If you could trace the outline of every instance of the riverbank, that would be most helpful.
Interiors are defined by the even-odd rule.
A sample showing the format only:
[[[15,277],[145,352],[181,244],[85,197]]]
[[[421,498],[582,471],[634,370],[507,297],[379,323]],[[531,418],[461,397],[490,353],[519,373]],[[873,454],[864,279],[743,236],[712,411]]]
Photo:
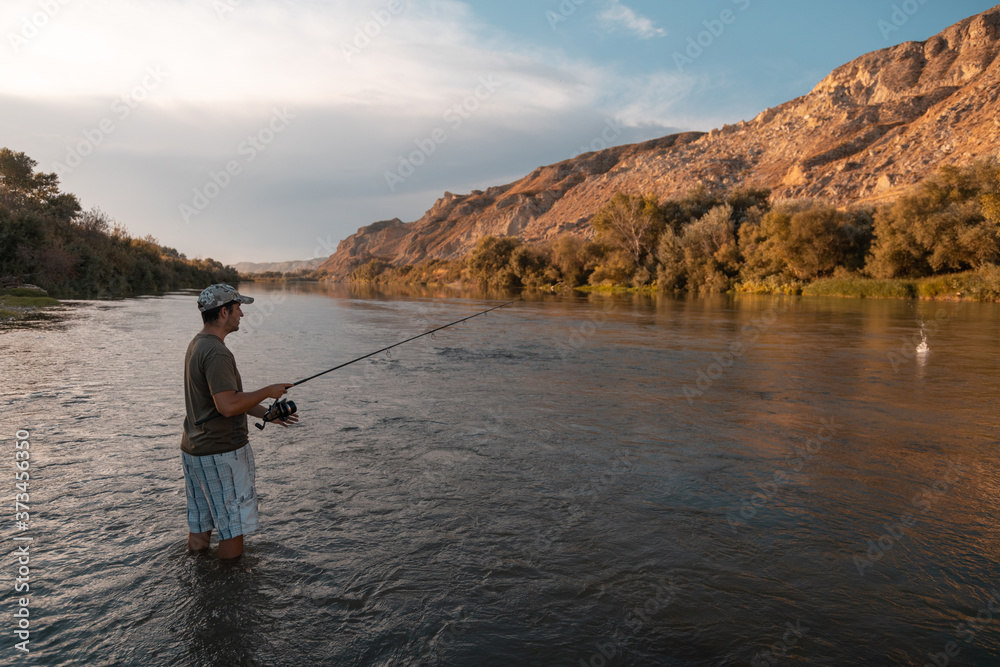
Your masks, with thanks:
[[[792,280],[781,280],[776,275],[760,281],[746,281],[735,285],[732,292],[746,294],[829,296],[849,298],[866,298],[964,300],[989,302],[1000,302],[1000,266],[986,265],[976,270],[914,279],[880,279],[852,276],[820,279],[809,283]],[[653,286],[632,287],[621,285],[604,284],[574,287],[576,291],[591,293],[620,294],[655,294],[658,290]]]
[[[820,279],[807,284],[774,282],[744,283],[737,286],[737,292],[764,294],[801,294],[807,296],[829,296],[863,298],[930,299],[950,300],[961,299],[974,301],[995,302],[1000,301],[1000,267],[993,265],[984,265],[977,270],[912,279],[879,279],[851,276]]]
[[[276,275],[262,274],[240,274],[238,282],[245,283],[278,283],[297,282],[317,283],[321,280],[315,277],[298,275],[288,275],[280,274]]]
[[[20,287],[0,289],[0,321],[22,320],[34,315],[43,309],[62,305],[60,301],[49,296],[45,290],[32,286],[22,286]]]

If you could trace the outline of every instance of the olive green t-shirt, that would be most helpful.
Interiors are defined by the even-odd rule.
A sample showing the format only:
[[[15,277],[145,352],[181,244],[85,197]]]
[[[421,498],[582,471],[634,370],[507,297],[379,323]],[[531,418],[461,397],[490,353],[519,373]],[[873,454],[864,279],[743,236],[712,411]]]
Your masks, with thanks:
[[[224,453],[237,450],[249,442],[246,413],[229,418],[218,415],[212,396],[217,393],[230,390],[243,391],[242,383],[233,355],[221,339],[214,335],[198,333],[189,345],[185,357],[185,393],[186,413],[181,445],[183,451],[196,456]],[[213,415],[218,416],[197,426],[195,422]]]

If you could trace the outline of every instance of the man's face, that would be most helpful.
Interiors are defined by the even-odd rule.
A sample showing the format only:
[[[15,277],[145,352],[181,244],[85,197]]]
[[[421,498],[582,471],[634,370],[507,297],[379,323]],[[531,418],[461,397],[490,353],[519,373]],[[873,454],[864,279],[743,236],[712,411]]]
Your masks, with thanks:
[[[229,312],[225,322],[227,331],[230,332],[238,331],[240,319],[243,315],[240,303],[233,303],[230,308],[225,309]]]

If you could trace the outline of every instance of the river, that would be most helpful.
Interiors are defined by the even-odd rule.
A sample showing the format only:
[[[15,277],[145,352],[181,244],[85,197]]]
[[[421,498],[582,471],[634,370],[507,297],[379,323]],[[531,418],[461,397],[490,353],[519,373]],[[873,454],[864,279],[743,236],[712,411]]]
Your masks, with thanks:
[[[1,329],[3,459],[15,471],[15,435],[30,442],[29,522],[18,530],[11,502],[5,523],[3,663],[58,665],[719,665],[997,664],[1000,653],[1000,506],[998,304],[725,295],[711,298],[537,295],[293,388],[302,422],[291,428],[251,429],[263,527],[246,538],[247,553],[235,567],[186,552],[185,500],[179,455],[184,350],[200,324],[193,291],[119,301],[72,301],[50,318]],[[247,389],[306,376],[501,302],[501,296],[353,290],[342,286],[244,284],[243,292],[256,297],[239,331],[228,336]],[[29,655],[15,649],[18,608],[29,614]],[[30,592],[14,593],[22,548],[30,552]],[[10,473],[0,485],[4,498],[19,492]]]

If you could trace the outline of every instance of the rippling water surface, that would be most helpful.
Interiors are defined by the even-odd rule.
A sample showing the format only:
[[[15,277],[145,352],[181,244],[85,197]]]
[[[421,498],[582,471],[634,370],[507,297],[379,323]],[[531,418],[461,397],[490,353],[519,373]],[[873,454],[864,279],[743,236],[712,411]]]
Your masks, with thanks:
[[[30,430],[32,520],[27,534],[5,528],[7,548],[0,575],[9,587],[15,575],[14,534],[32,535],[31,664],[310,665],[715,665],[996,664],[1000,653],[1000,453],[997,442],[1000,359],[996,352],[1000,305],[755,297],[700,299],[550,296],[528,300],[294,388],[302,422],[294,428],[251,429],[263,528],[247,537],[247,554],[236,567],[186,553],[183,481],[179,458],[184,350],[200,324],[192,292],[114,302],[73,302],[55,319],[1,330],[3,455],[12,467],[14,431]],[[449,299],[245,285],[258,302],[246,308],[242,331],[228,336],[247,388],[297,379],[498,303],[483,297]],[[0,662],[16,658],[9,629]],[[0,492],[12,499],[15,484],[8,474]],[[922,322],[929,351],[918,355]]]

